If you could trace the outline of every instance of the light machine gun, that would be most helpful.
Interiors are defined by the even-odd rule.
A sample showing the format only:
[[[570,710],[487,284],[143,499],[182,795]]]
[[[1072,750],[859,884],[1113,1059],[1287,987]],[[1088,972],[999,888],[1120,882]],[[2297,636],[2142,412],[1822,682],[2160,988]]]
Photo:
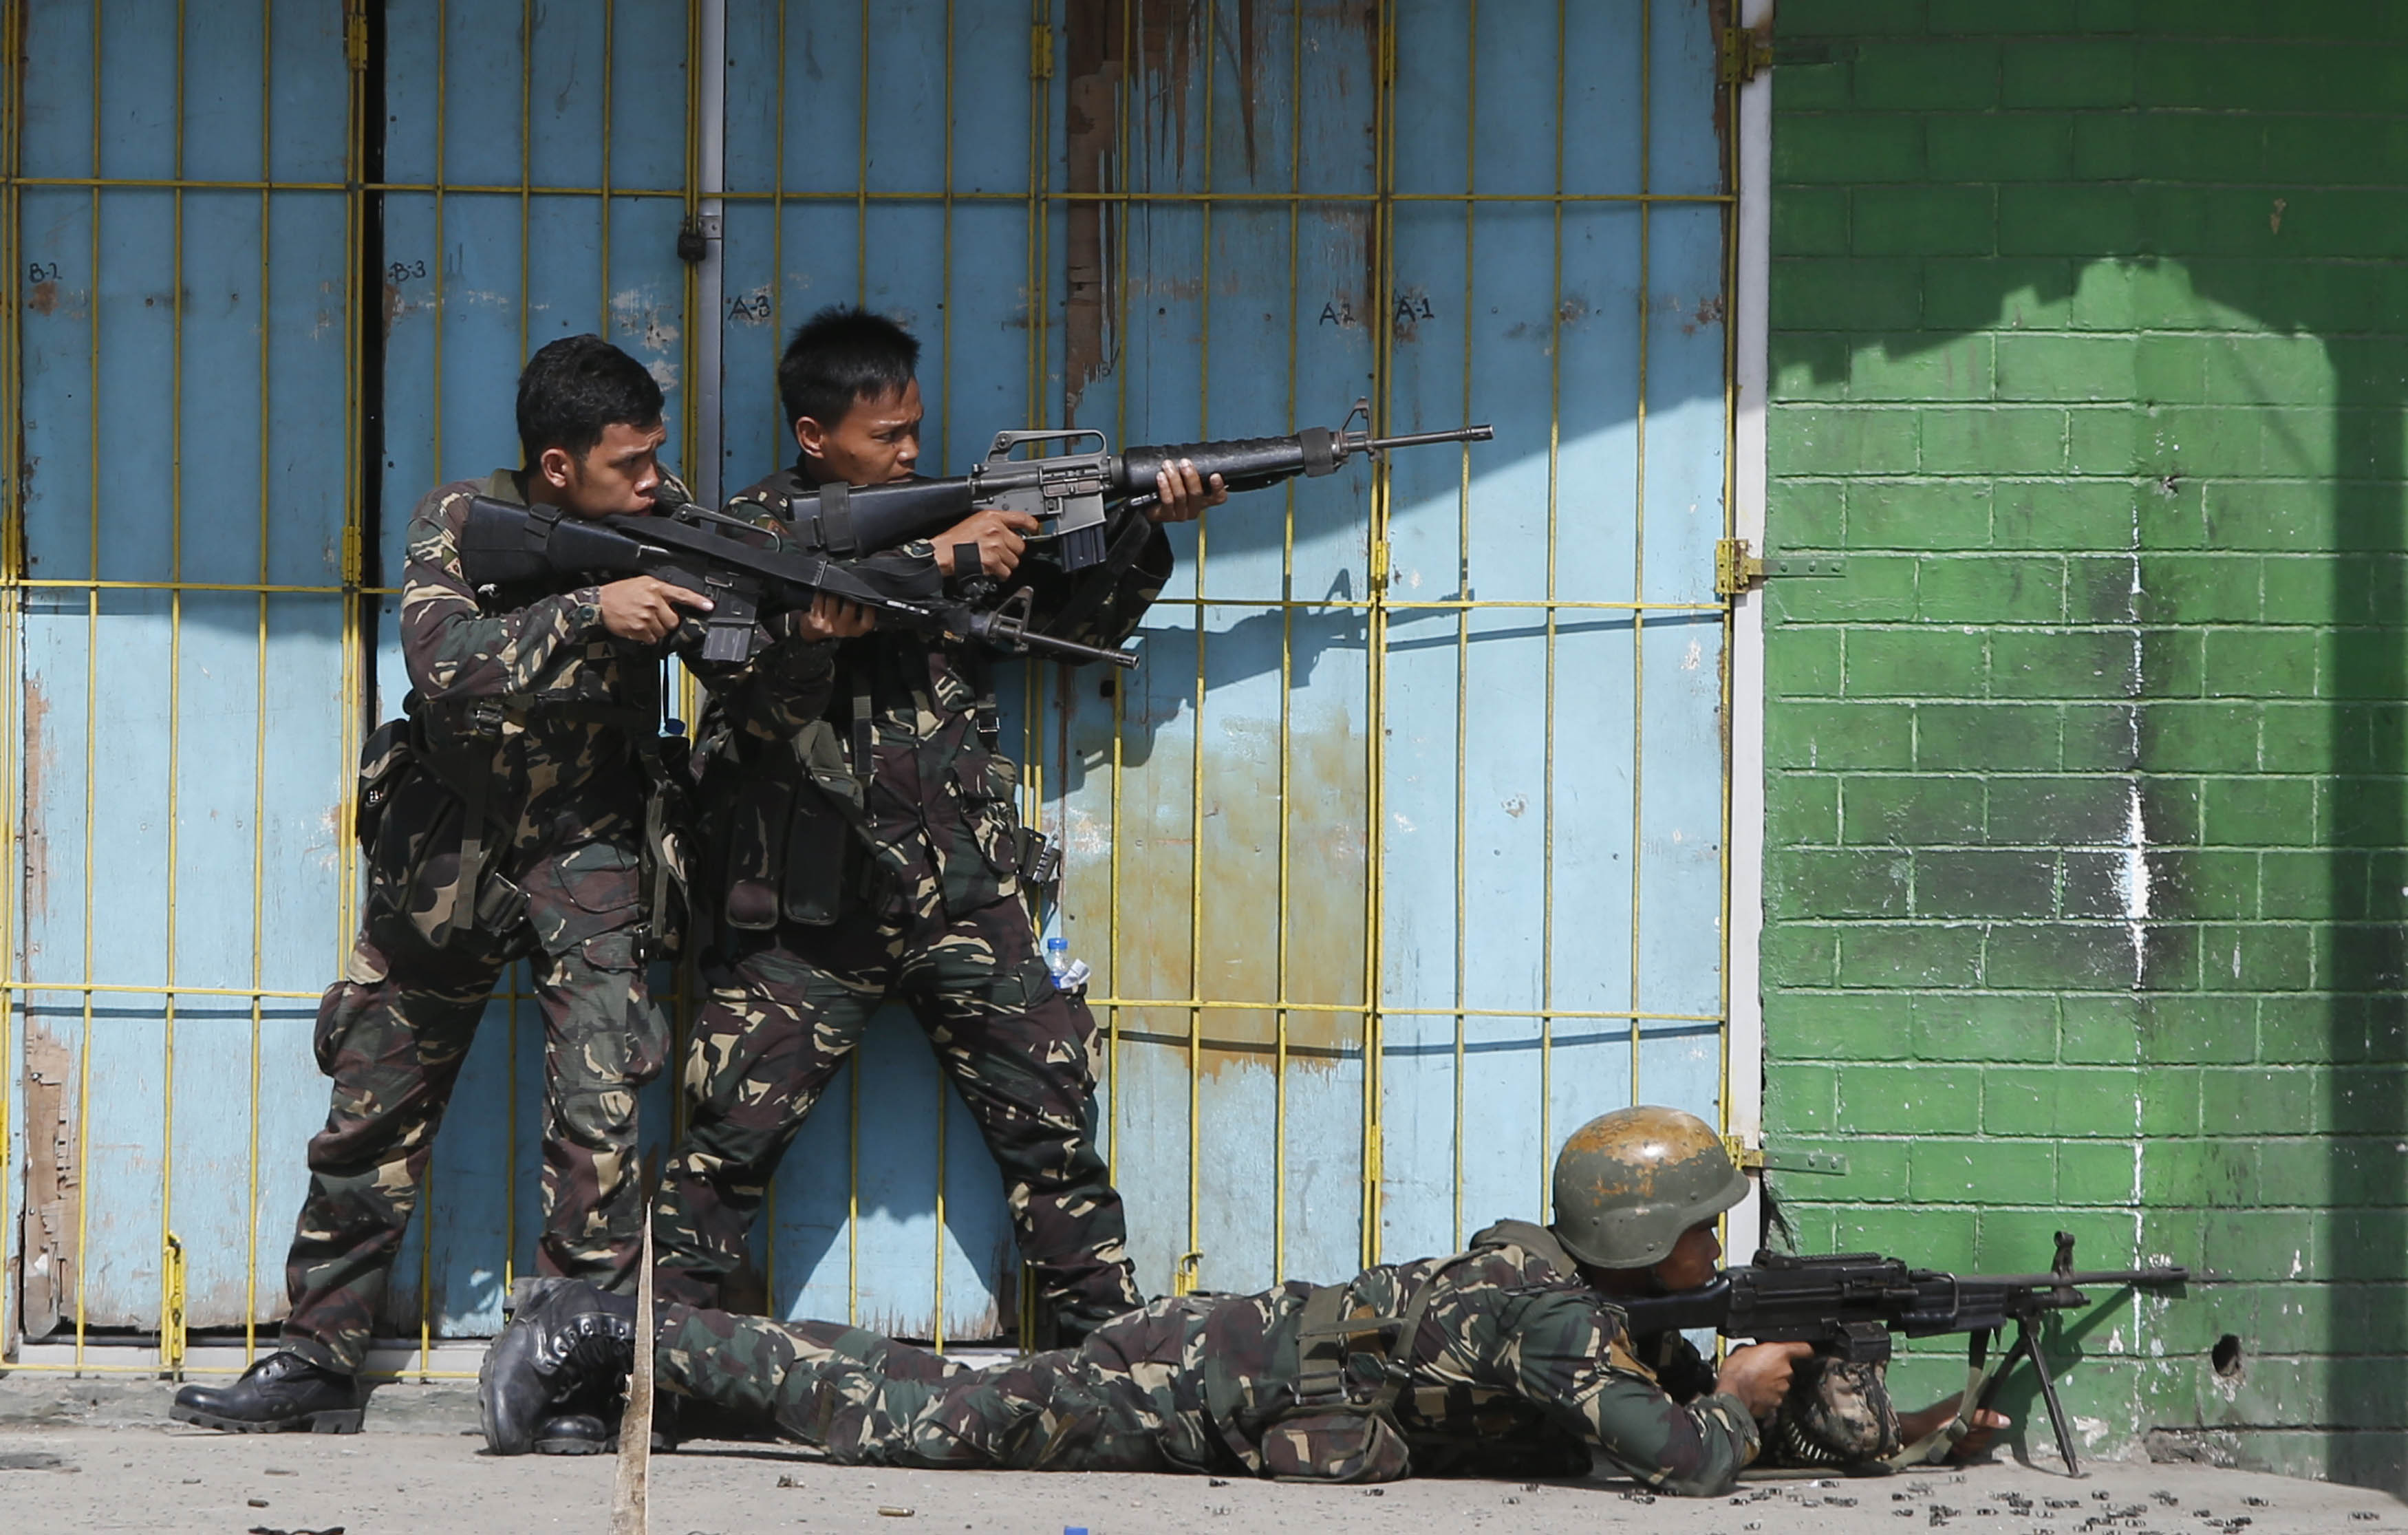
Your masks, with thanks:
[[[1010,653],[1033,653],[1066,662],[1103,661],[1125,668],[1136,665],[1135,655],[1029,633],[1030,595],[1024,588],[993,609],[935,596],[920,601],[882,592],[842,563],[795,547],[774,533],[693,503],[661,507],[654,514],[583,518],[549,506],[518,506],[480,496],[471,499],[461,539],[462,572],[473,587],[533,585],[554,589],[583,579],[650,576],[710,597],[714,609],[698,619],[705,630],[701,659],[739,664],[756,653],[760,620],[809,606],[814,594],[825,593],[869,609],[883,622],[982,643]]]
[[[2037,1274],[1964,1276],[1910,1268],[1900,1259],[1868,1253],[1801,1256],[1759,1250],[1753,1265],[1729,1268],[1704,1287],[1670,1295],[1617,1298],[1634,1335],[1708,1327],[1729,1337],[1769,1342],[1803,1341],[1830,1356],[1870,1363],[1889,1359],[1893,1331],[1912,1338],[1969,1333],[1969,1384],[1956,1422],[1969,1426],[1973,1412],[1989,1405],[2014,1357],[2026,1357],[2034,1368],[2068,1470],[2080,1475],[2072,1436],[2038,1340],[2038,1326],[2047,1313],[2086,1307],[2081,1286],[2180,1286],[2198,1277],[2180,1266],[2091,1271],[2072,1269],[2073,1236],[2059,1231],[2052,1270]],[[2014,1345],[1985,1370],[1989,1342],[2011,1320],[2018,1328]]]
[[[826,485],[793,502],[790,513],[802,542],[825,554],[850,558],[941,533],[982,509],[1019,511],[1037,518],[1053,563],[1068,574],[1103,563],[1109,555],[1107,527],[1112,509],[1154,496],[1156,473],[1187,459],[1204,481],[1218,473],[1231,493],[1268,488],[1293,478],[1327,476],[1354,455],[1416,446],[1492,440],[1493,427],[1484,423],[1458,429],[1375,438],[1369,434],[1369,400],[1359,400],[1338,430],[1312,426],[1290,436],[1134,447],[1113,454],[1101,432],[1092,429],[998,432],[988,456],[966,476],[866,486]],[[1052,451],[1044,457],[1014,456],[1029,446]]]

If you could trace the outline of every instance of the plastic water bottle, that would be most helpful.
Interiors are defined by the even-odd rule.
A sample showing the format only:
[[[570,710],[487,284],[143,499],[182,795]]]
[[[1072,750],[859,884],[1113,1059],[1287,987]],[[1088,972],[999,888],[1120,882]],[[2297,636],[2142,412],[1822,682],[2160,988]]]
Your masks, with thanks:
[[[1057,936],[1045,940],[1044,954],[1046,967],[1057,989],[1067,989],[1070,983],[1066,980],[1074,964],[1068,954],[1068,940]]]

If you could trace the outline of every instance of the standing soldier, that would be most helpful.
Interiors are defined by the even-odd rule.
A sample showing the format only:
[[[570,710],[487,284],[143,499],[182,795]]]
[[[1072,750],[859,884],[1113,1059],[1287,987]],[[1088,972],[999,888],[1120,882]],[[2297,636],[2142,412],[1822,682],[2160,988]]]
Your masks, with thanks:
[[[708,610],[706,597],[644,576],[553,595],[472,589],[463,574],[459,546],[470,499],[479,495],[580,517],[648,513],[661,487],[662,390],[638,362],[591,334],[551,342],[531,358],[518,382],[516,414],[525,467],[436,488],[408,524],[399,631],[413,692],[404,719],[379,730],[364,754],[359,827],[370,871],[366,915],[342,977],[322,998],[313,1040],[318,1062],[334,1082],[327,1125],[308,1144],[310,1184],[286,1263],[291,1307],[279,1348],[229,1386],[185,1386],[171,1409],[176,1419],[236,1431],[356,1431],[363,1413],[358,1373],[446,1103],[492,989],[508,964],[530,955],[548,1041],[538,1272],[590,1280],[606,1291],[634,1288],[645,1201],[637,1158],[637,1090],[665,1064],[666,1027],[648,994],[642,887],[648,796],[659,753],[659,661],[685,610]],[[560,1430],[602,1447],[602,1425],[589,1416]]]
[[[867,617],[853,610],[816,667],[759,667],[714,685],[714,717],[704,728],[707,895],[716,917],[700,965],[708,989],[684,1068],[690,1127],[666,1162],[653,1224],[660,1295],[694,1306],[720,1305],[780,1157],[880,1005],[898,993],[913,1009],[1002,1169],[1020,1248],[1040,1286],[1040,1327],[1064,1342],[1142,1303],[1125,1249],[1125,1218],[1094,1140],[1096,1026],[1082,999],[1056,989],[1039,952],[1033,913],[1051,857],[1017,823],[1018,768],[998,751],[996,705],[985,657],[962,646],[908,634],[870,634]],[[731,513],[778,519],[822,484],[869,485],[913,479],[924,410],[914,373],[919,343],[894,323],[857,308],[827,308],[800,327],[780,362],[780,395],[800,454],[795,466],[736,495]],[[1125,638],[1171,570],[1169,545],[1155,524],[1188,520],[1226,497],[1217,476],[1208,490],[1188,464],[1182,478],[1164,473],[1150,511],[1124,513],[1111,559],[1077,578],[1039,585],[1040,614],[1061,637],[1111,646]],[[1036,519],[990,509],[927,541],[871,555],[903,584],[1011,578]]]
[[[1803,1342],[1749,1344],[1712,1366],[1677,1333],[1631,1337],[1618,1298],[1693,1289],[1713,1280],[1720,1253],[1714,1220],[1745,1194],[1746,1181],[1709,1126],[1679,1111],[1641,1106],[1603,1115],[1573,1134],[1555,1165],[1555,1223],[1498,1222],[1457,1255],[1371,1269],[1336,1285],[1292,1282],[1255,1296],[1174,1296],[1098,1328],[1080,1346],[974,1368],[836,1322],[781,1325],[677,1305],[661,1307],[652,1340],[656,1383],[787,1438],[823,1447],[837,1463],[948,1469],[1207,1472],[1337,1482],[1380,1482],[1409,1474],[1623,1475],[1680,1495],[1719,1495],[1763,1450],[1762,1420],[1814,1465],[1870,1463],[1951,1422],[1956,1398],[1903,1417],[1893,1410],[1878,1365],[1852,1377],[1797,1367],[1813,1351]],[[488,1353],[479,1388],[488,1443],[498,1454],[521,1453],[551,1399],[624,1376],[637,1345],[633,1303],[572,1284],[522,1317]],[[1959,1447],[1969,1454],[2007,1420],[1983,1410]]]

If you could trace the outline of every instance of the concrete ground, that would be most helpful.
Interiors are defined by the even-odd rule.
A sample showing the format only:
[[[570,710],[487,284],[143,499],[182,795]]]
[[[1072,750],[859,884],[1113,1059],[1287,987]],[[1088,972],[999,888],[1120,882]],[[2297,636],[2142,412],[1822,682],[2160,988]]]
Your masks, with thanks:
[[[973,1531],[1039,1535],[1081,1528],[1095,1535],[1270,1535],[1321,1532],[1627,1529],[1637,1535],[1774,1535],[1948,1529],[1966,1535],[2295,1535],[2408,1533],[2408,1508],[2386,1494],[2192,1465],[2105,1462],[2085,1480],[2011,1462],[1962,1470],[1874,1478],[1750,1481],[1729,1498],[1698,1500],[1654,1497],[1623,1485],[1416,1481],[1366,1489],[1185,1477],[904,1471],[826,1466],[796,1448],[709,1442],[652,1460],[651,1528],[667,1535],[730,1535],[757,1531]],[[439,1530],[512,1535],[607,1529],[614,1465],[608,1457],[502,1459],[483,1454],[466,1392],[458,1387],[386,1388],[362,1436],[229,1436],[157,1422],[165,1387],[128,1381],[110,1394],[44,1388],[59,1399],[47,1403],[0,1389],[0,1531],[294,1532],[343,1528],[350,1535]]]

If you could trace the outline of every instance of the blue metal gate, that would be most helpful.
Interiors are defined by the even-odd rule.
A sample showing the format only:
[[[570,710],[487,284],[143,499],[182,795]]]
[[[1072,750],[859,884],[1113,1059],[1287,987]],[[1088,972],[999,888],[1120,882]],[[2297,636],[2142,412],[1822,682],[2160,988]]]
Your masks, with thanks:
[[[784,456],[770,374],[781,336],[820,304],[857,300],[906,319],[926,340],[930,466],[957,472],[998,427],[1077,423],[1137,443],[1333,424],[1358,395],[1397,431],[1492,419],[1498,439],[1239,499],[1180,538],[1181,567],[1123,679],[1030,667],[1014,704],[1032,817],[1069,846],[1063,936],[1094,965],[1108,1044],[1104,1129],[1145,1286],[1240,1288],[1448,1246],[1498,1214],[1540,1215],[1552,1149],[1584,1117],[1641,1096],[1716,1114],[1723,1091],[1726,613],[1712,571],[1727,519],[1729,118],[1707,0],[1365,7],[1243,0],[724,1],[724,75],[691,80],[718,0],[588,6],[58,0],[8,6],[7,401],[21,421],[8,451],[0,803],[21,861],[5,903],[5,1335],[50,1348],[152,1338],[177,1364],[186,1328],[259,1328],[281,1309],[280,1258],[322,1097],[308,1023],[353,920],[345,765],[403,688],[391,641],[401,524],[426,486],[515,460],[508,386],[523,355],[555,335],[599,329],[655,368],[684,445],[740,485]],[[1010,1333],[1016,1277],[994,1168],[899,1013],[826,1100],[785,1165],[761,1249],[780,1309],[958,1339]],[[492,1330],[509,1278],[532,1260],[541,1028],[515,985],[496,998],[450,1113],[389,1324],[422,1345]],[[713,268],[679,260],[680,226],[724,209]],[[724,159],[696,106],[724,96]],[[674,1114],[660,1088],[646,1106],[655,1140]]]

